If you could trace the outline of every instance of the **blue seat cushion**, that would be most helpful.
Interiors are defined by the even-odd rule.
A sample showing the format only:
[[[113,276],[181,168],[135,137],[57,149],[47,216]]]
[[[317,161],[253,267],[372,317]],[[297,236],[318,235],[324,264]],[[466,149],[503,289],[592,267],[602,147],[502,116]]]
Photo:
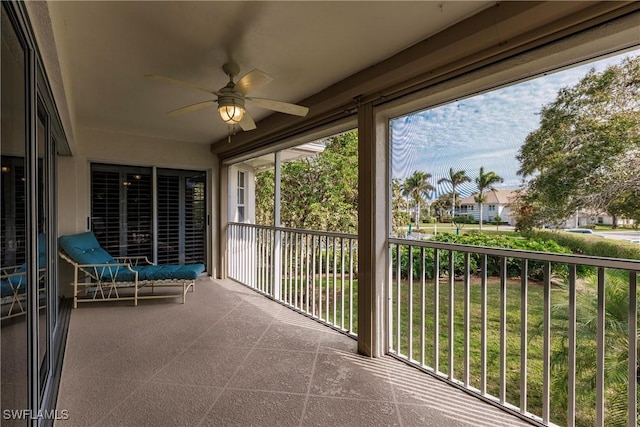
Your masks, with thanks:
[[[24,293],[26,288],[24,282],[26,282],[26,275],[19,275],[11,278],[11,282],[7,279],[0,281],[0,297],[4,298],[14,295],[14,287],[20,293]]]
[[[152,265],[136,266],[132,268],[138,272],[138,277],[140,281],[149,280],[149,281],[160,280],[169,280],[173,279],[178,280],[194,280],[205,270],[205,266],[202,264],[191,264],[187,265]]]
[[[89,231],[88,232],[72,235],[61,236],[58,240],[60,246],[73,260],[82,265],[91,264],[111,264],[117,262],[109,253],[100,246],[93,232]]]
[[[92,231],[88,231],[80,234],[61,236],[58,241],[61,248],[76,262],[81,265],[94,264],[113,264],[118,263],[110,254],[101,247]],[[189,265],[148,265],[131,267],[138,272],[138,281],[153,280],[195,280],[205,269],[204,264],[191,264]],[[134,280],[134,273],[125,267],[110,266],[95,268],[96,275],[103,280],[130,281]]]
[[[81,265],[102,264],[114,264],[118,263],[108,252],[101,247],[93,232],[89,231],[80,234],[60,236],[58,240],[59,246],[76,262]],[[114,278],[118,281],[130,281],[134,280],[134,275],[128,268],[120,266],[112,267],[100,267],[92,270],[101,280],[110,280]]]

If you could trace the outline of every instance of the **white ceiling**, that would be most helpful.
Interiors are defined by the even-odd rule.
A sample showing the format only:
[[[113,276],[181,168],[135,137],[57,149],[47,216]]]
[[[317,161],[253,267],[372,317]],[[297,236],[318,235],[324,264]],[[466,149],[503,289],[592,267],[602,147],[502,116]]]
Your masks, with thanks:
[[[496,2],[362,1],[204,2],[166,1],[156,2],[106,1],[53,1],[48,4],[74,128],[94,128],[206,144],[224,138],[228,131],[213,107],[176,117],[166,116],[166,112],[186,105],[214,98],[203,92],[144,79],[145,74],[154,73],[218,89],[226,84],[227,78],[221,70],[222,64],[231,58],[241,66],[240,76],[256,67],[269,74],[275,81],[250,95],[295,103],[430,36],[453,24],[490,6]],[[271,112],[250,107],[249,111],[258,123]]]

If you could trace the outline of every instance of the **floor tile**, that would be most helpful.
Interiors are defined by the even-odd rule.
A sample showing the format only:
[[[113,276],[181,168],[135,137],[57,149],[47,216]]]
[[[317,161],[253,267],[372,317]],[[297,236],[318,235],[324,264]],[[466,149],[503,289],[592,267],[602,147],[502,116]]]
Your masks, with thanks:
[[[73,426],[84,427],[92,425],[104,417],[116,406],[128,399],[130,395],[143,385],[143,382],[124,379],[93,377],[78,375],[65,375],[59,393],[57,407],[60,411],[64,410],[68,411],[69,419],[57,421],[56,426],[69,427]]]
[[[172,384],[166,384],[150,382],[139,389],[123,403],[112,410],[98,425],[103,426],[127,426],[144,427],[171,426],[175,427],[182,426],[193,426],[198,424],[219,396],[223,390],[215,388]]]
[[[246,427],[252,427],[299,426],[305,399],[305,395],[256,391],[234,390],[226,390],[218,400],[200,426],[212,426],[229,427],[233,426]]]
[[[361,427],[383,426],[388,427],[401,425],[395,406],[392,402],[383,402],[353,399],[341,399],[312,396],[307,403],[302,426],[314,426],[323,427],[327,426],[344,427]]]
[[[246,349],[221,346],[214,347],[193,345],[186,349],[183,353],[162,369],[153,377],[151,381],[166,382],[172,382],[186,384],[224,387],[231,378],[241,361],[247,356]]]
[[[366,367],[369,358],[355,356],[347,357],[339,353],[330,354],[320,353],[317,360],[311,387],[311,394],[326,396],[391,401],[393,397],[391,385],[384,370],[377,372]]]
[[[264,349],[254,349],[243,362],[241,366],[229,383],[229,387],[255,390],[303,393],[307,392],[312,373],[316,353],[306,352]]]

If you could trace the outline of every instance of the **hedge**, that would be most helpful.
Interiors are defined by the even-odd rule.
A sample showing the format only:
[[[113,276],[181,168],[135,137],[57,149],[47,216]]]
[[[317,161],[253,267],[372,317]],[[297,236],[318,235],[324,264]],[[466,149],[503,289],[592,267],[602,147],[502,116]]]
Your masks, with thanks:
[[[640,245],[619,240],[609,239],[597,236],[557,231],[541,230],[523,232],[524,236],[530,239],[552,240],[556,242],[560,245],[570,249],[572,253],[576,254],[600,257],[624,259],[640,260]]]
[[[530,239],[506,235],[489,235],[482,233],[473,233],[465,235],[457,235],[449,233],[441,233],[431,239],[433,241],[488,247],[507,248],[540,252],[571,253],[570,249],[559,245],[554,240]],[[425,276],[428,280],[433,278],[434,264],[434,251],[430,248],[424,248],[425,260]],[[517,258],[507,258],[507,277],[519,277],[521,270],[521,260]],[[400,270],[401,278],[408,278],[409,266],[408,247],[401,246]],[[421,278],[422,270],[422,264],[420,260],[421,247],[413,247],[413,278]],[[497,277],[500,273],[500,257],[488,256],[487,261],[487,275]],[[454,252],[454,275],[459,276],[465,274],[465,267],[464,252]],[[541,280],[543,276],[543,262],[529,261],[528,268],[530,277]],[[470,253],[470,270],[472,274],[480,273],[481,259],[481,254]],[[440,273],[449,273],[449,251],[440,251]],[[554,275],[566,276],[567,270],[566,265],[552,265]],[[392,260],[394,268],[397,270],[396,245],[392,249]]]

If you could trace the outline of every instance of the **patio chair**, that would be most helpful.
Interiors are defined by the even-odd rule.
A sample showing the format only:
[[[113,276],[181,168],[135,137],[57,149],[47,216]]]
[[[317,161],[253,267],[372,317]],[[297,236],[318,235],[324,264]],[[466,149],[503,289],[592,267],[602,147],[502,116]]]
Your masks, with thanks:
[[[182,297],[182,303],[186,303],[186,295],[190,288],[193,293],[196,279],[205,269],[204,264],[174,265],[156,265],[149,261],[147,257],[112,257],[98,242],[93,232],[89,232],[59,237],[60,257],[71,264],[74,270],[73,287],[74,309],[81,302],[90,302],[120,300],[133,300],[136,307],[139,299],[171,298]],[[179,293],[156,293],[156,288],[176,287],[180,289]]]
[[[26,288],[26,262],[20,265],[0,267],[0,304],[1,320],[21,315],[25,313]],[[46,266],[46,248],[45,235],[41,233],[38,237],[38,247],[39,251],[38,258],[38,274],[39,292],[44,290],[44,280],[46,269],[42,266]]]

